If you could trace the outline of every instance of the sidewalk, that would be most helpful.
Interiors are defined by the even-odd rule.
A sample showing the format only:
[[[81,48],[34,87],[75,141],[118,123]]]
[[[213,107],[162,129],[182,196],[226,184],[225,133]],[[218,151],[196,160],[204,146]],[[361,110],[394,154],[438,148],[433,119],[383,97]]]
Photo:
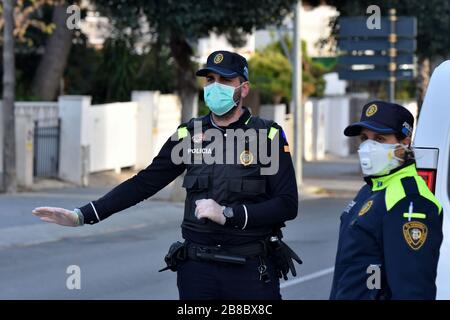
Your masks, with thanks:
[[[328,156],[326,160],[311,162],[305,162],[303,169],[303,185],[300,189],[300,192],[304,191],[307,194],[338,197],[354,197],[360,188],[364,185],[358,157],[355,155],[345,158],[334,157]]]
[[[113,219],[109,219],[93,226],[88,225],[80,228],[70,228],[42,222],[36,217],[31,214],[32,209],[39,206],[55,206],[71,209],[85,204],[102,196],[116,185],[135,174],[131,171],[123,171],[119,176],[111,173],[96,174],[91,177],[91,186],[86,188],[76,187],[66,183],[43,180],[36,185],[33,192],[18,193],[13,195],[0,195],[0,249],[15,246],[27,246],[46,242],[57,241],[64,238],[82,237],[139,228],[148,227],[158,229],[168,225],[173,226],[181,224],[183,213],[184,202],[173,202],[169,201],[172,191],[170,186],[162,190],[150,199],[115,215]],[[330,158],[323,161],[304,163],[304,183],[300,189],[300,201],[312,198],[343,197],[352,198],[363,184],[357,157],[344,158]],[[184,191],[179,187],[180,193]]]

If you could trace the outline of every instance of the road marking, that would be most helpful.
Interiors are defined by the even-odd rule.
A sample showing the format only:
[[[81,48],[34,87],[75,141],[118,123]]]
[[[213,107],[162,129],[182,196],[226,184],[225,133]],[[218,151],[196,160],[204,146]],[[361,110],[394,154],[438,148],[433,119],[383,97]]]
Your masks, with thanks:
[[[318,278],[325,276],[334,272],[334,267],[329,267],[331,268],[324,269],[298,278],[286,281],[280,284],[281,289],[285,288],[302,283]]]

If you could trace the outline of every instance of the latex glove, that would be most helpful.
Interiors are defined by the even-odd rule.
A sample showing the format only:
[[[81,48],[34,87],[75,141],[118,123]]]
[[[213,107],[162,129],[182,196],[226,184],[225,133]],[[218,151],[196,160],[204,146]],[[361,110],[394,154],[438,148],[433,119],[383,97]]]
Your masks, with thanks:
[[[212,199],[201,199],[194,202],[196,205],[195,214],[198,219],[206,218],[221,225],[224,225],[226,221],[226,217],[223,215],[223,211],[224,207],[220,205]]]
[[[32,214],[38,217],[43,221],[58,224],[63,226],[67,226],[74,227],[81,225],[79,218],[76,212],[68,210],[63,208],[51,207],[40,207],[33,209]]]

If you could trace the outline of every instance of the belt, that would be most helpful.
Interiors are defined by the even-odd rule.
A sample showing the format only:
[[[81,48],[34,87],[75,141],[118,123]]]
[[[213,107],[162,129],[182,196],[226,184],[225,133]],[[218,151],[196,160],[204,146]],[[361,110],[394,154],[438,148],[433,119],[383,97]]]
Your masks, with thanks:
[[[185,243],[187,256],[189,259],[205,261],[215,261],[239,264],[244,264],[248,258],[267,255],[267,249],[265,241],[236,246],[208,246],[187,242]]]

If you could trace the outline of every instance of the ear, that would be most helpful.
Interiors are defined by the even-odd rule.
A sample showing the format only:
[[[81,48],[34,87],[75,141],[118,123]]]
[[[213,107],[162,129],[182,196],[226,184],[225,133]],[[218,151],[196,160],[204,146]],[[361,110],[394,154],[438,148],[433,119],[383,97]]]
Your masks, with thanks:
[[[249,94],[250,89],[250,85],[248,81],[244,83],[243,82],[241,89],[241,97],[244,98]]]

